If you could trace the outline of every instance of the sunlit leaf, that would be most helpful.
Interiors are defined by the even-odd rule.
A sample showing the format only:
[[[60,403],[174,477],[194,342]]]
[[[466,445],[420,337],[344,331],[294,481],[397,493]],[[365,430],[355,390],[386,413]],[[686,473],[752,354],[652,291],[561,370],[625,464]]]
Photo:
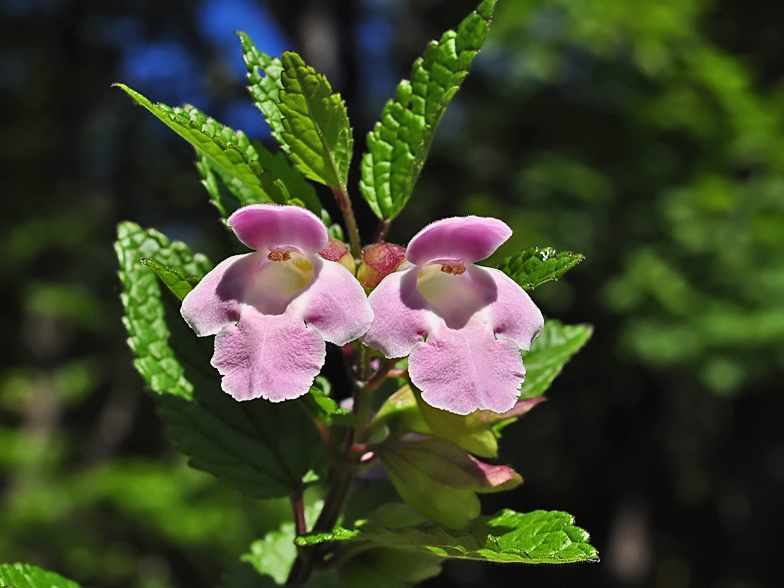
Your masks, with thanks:
[[[532,290],[538,286],[549,281],[556,280],[579,263],[584,260],[584,255],[567,252],[557,252],[549,247],[541,248],[533,247],[502,260],[497,267],[526,290]]]
[[[329,397],[329,383],[324,377],[317,377],[316,380],[309,390],[309,394],[301,398],[303,405],[310,414],[317,419],[327,425],[338,424],[347,425],[356,423],[356,417],[349,409],[340,407],[336,401]]]
[[[567,513],[556,511],[536,511],[528,513],[519,513],[509,510],[504,510],[492,517],[481,517],[473,522],[467,529],[460,531],[449,530],[434,524],[392,529],[370,523],[361,524],[355,529],[336,528],[330,533],[305,535],[296,539],[297,545],[306,546],[335,541],[349,542],[357,547],[383,546],[418,552],[432,553],[443,557],[504,563],[551,564],[598,561],[598,552],[588,542],[590,537],[586,531],[574,525],[574,518]]]
[[[467,75],[471,63],[485,39],[497,0],[484,0],[474,12],[461,22],[456,31],[446,31],[439,41],[432,41],[425,50],[424,56],[414,63],[410,80],[404,80],[398,85],[394,99],[385,105],[381,118],[367,138],[368,152],[364,155],[361,166],[362,176],[360,186],[363,196],[377,216],[382,219],[393,219],[408,202],[425,161],[437,126],[451,100]]]
[[[290,158],[306,177],[338,190],[345,191],[353,144],[353,137],[344,101],[339,94],[333,94],[331,86],[324,76],[316,73],[312,67],[307,66],[298,54],[291,52],[284,52],[282,59],[283,70],[281,78],[282,88],[279,94],[279,107],[283,117],[283,141],[288,145]]]
[[[188,293],[197,285],[200,280],[197,276],[189,275],[178,269],[168,267],[154,259],[142,258],[141,263],[151,268],[179,300],[183,300]]]
[[[542,396],[570,358],[586,343],[593,333],[593,328],[589,325],[564,325],[556,320],[547,320],[542,331],[532,344],[530,351],[523,352],[523,359],[526,370],[526,377],[520,392],[520,398],[526,399]]]
[[[67,579],[55,573],[46,571],[38,567],[21,563],[14,564],[0,564],[0,586],[15,588],[80,588],[79,584],[73,581]]]
[[[243,32],[238,32],[243,52],[243,58],[248,71],[246,75],[249,91],[253,98],[256,105],[263,114],[271,130],[272,135],[286,152],[290,151],[282,136],[284,129],[282,121],[283,116],[278,105],[279,92],[282,88],[281,77],[283,67],[280,59],[276,57],[271,57],[257,49],[248,35]]]

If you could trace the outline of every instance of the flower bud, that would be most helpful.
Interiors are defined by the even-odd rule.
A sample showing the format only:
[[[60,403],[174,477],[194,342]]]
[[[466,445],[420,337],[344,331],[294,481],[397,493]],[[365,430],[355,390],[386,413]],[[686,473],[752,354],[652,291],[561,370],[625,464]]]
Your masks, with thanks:
[[[344,243],[338,240],[333,237],[329,237],[329,241],[325,248],[319,251],[319,256],[330,261],[335,261],[347,267],[352,274],[354,274],[356,267],[354,259],[348,246]]]
[[[541,397],[517,401],[514,407],[505,413],[497,413],[487,410],[478,410],[466,415],[460,415],[444,410],[433,407],[423,401],[420,391],[412,386],[422,419],[426,423],[436,436],[452,441],[462,448],[471,453],[482,457],[493,457],[497,455],[498,447],[495,426],[499,423],[513,422],[518,417],[527,412],[545,398]]]
[[[370,245],[364,248],[362,261],[357,274],[358,279],[368,294],[380,283],[383,278],[397,270],[406,260],[404,247],[390,243],[383,242]]]
[[[417,512],[449,528],[458,529],[465,527],[470,520],[480,515],[480,506],[476,492],[496,492],[513,488],[522,483],[522,477],[509,467],[489,465],[478,460],[449,441],[433,437],[390,439],[377,447],[377,454],[401,497]]]

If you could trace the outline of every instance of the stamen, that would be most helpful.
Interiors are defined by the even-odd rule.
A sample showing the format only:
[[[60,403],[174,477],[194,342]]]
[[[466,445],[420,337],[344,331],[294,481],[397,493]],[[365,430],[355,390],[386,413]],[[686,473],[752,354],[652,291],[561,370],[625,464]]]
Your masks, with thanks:
[[[466,271],[466,267],[463,265],[453,265],[445,263],[441,265],[441,272],[453,275],[461,275]]]
[[[281,252],[277,251],[271,251],[268,255],[268,260],[275,262],[285,261],[289,261],[291,258],[290,252],[286,251]]]

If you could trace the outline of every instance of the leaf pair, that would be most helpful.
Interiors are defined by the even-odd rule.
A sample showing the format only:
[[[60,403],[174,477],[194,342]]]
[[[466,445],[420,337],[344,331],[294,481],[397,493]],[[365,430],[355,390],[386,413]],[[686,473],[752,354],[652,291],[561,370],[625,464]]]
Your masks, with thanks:
[[[400,213],[410,198],[428,153],[436,129],[447,107],[468,73],[470,65],[485,39],[496,0],[484,0],[475,12],[462,21],[456,31],[447,31],[440,40],[429,44],[423,57],[414,62],[410,80],[403,80],[399,85],[394,98],[384,107],[381,118],[367,138],[367,151],[362,160],[360,190],[377,217],[388,222]],[[249,91],[271,127],[272,133],[305,176],[345,193],[349,166],[352,156],[353,138],[344,102],[339,95],[331,93],[331,87],[325,78],[306,65],[297,54],[286,52],[280,61],[257,50],[245,33],[239,33],[248,72]]]

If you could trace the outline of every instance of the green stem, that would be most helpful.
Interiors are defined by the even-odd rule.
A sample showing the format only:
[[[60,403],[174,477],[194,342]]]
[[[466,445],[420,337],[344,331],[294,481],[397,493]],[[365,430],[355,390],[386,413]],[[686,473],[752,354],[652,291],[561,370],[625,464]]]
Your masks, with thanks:
[[[345,221],[351,246],[352,255],[357,261],[361,260],[362,254],[360,237],[356,221],[351,204],[350,198],[348,192],[344,187],[340,189],[333,189],[333,192],[340,207]]]
[[[354,383],[354,404],[353,411],[359,420],[357,426],[348,429],[337,460],[336,468],[330,481],[323,508],[311,531],[313,533],[328,533],[334,528],[345,506],[356,474],[356,459],[358,451],[364,452],[362,445],[368,432],[372,391],[380,384],[395,364],[395,360],[387,360],[374,375],[370,378],[370,349],[364,345],[360,345],[358,354],[357,377],[359,381]],[[314,546],[306,549],[300,549],[288,577],[285,585],[292,587],[304,587],[324,556],[324,546]],[[297,518],[297,508],[294,495],[291,501],[294,507],[297,536],[305,533],[303,513],[301,525]]]

